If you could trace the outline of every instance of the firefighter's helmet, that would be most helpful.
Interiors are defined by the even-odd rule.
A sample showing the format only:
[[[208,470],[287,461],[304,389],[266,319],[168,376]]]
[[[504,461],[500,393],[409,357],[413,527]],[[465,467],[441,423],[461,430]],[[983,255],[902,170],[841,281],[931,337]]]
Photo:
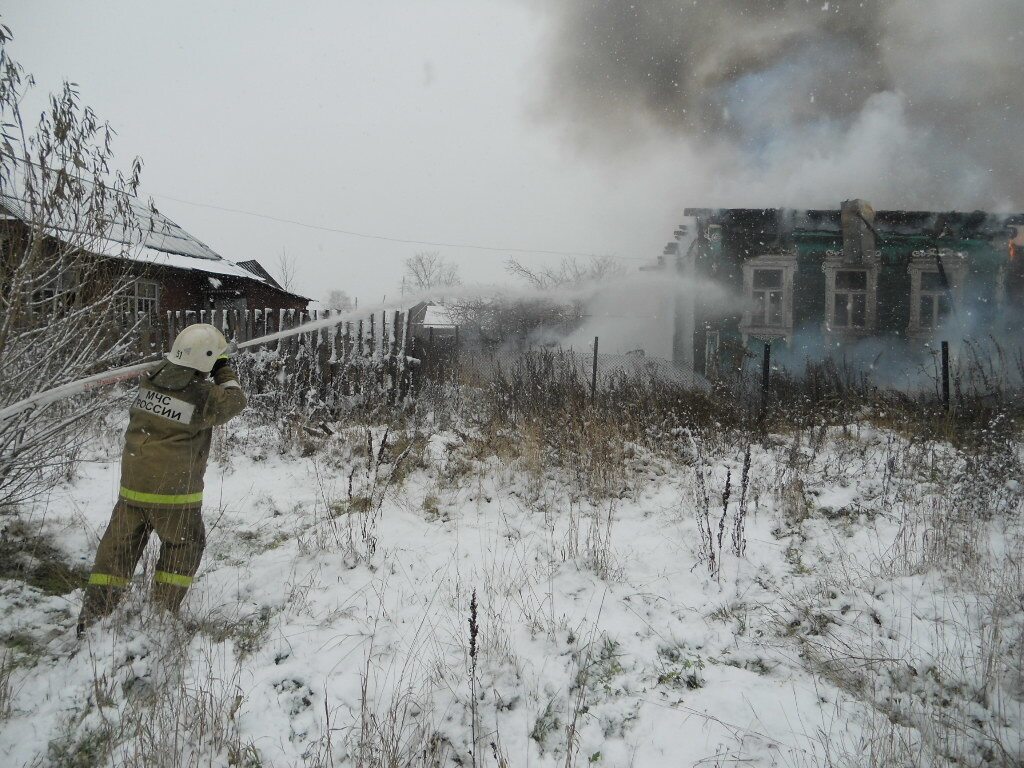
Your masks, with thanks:
[[[210,324],[193,324],[182,330],[175,339],[170,352],[165,356],[170,362],[202,372],[209,373],[218,358],[226,352],[229,346],[227,341],[221,332]]]

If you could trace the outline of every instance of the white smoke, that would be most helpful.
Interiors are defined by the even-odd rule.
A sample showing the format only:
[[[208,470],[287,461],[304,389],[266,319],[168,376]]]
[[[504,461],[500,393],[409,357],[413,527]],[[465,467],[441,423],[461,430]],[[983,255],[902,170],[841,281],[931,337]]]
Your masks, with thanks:
[[[615,150],[660,140],[694,178],[702,196],[699,205],[832,206],[845,197],[868,197],[877,208],[996,209],[1019,208],[1024,202],[1024,163],[1020,162],[1024,115],[1024,9],[1019,0],[750,0],[610,2],[606,0],[550,0],[541,6],[551,22],[545,55],[543,113],[558,120],[581,145],[607,157]]]

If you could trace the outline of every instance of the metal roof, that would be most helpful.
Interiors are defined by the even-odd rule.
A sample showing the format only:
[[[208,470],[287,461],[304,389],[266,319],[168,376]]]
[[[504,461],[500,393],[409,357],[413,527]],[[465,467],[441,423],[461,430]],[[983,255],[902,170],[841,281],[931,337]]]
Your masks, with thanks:
[[[102,256],[132,260],[160,266],[251,279],[280,288],[272,278],[248,267],[243,267],[223,257],[157,210],[134,200],[131,207],[137,220],[137,228],[129,228],[121,217],[112,216],[105,237],[97,242],[89,241],[90,250]],[[5,191],[0,191],[0,217],[27,222],[31,219],[26,201]],[[76,233],[70,224],[63,226],[59,223],[46,228],[53,238],[67,242]]]

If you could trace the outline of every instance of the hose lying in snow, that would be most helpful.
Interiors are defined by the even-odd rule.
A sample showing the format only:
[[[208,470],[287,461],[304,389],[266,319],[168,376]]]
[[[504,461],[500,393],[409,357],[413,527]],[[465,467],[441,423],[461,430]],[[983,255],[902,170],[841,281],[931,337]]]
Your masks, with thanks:
[[[17,415],[33,409],[42,408],[62,398],[83,393],[89,390],[137,377],[150,370],[164,359],[160,358],[102,372],[38,393],[8,406],[0,410],[0,425]],[[243,349],[276,341],[293,336],[335,326],[353,318],[346,313],[311,321],[291,329],[283,330],[237,344],[237,349]]]

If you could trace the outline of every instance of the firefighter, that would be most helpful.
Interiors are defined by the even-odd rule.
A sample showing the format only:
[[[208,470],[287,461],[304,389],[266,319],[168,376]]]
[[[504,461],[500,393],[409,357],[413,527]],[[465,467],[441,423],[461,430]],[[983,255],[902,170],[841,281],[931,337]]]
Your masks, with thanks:
[[[129,583],[151,533],[157,532],[161,545],[152,589],[155,602],[176,613],[198,569],[206,540],[201,513],[204,479],[213,427],[224,424],[242,411],[247,400],[228,361],[229,343],[211,324],[194,324],[181,331],[161,366],[144,376],[130,410],[122,459],[119,497],[99,546],[86,590],[77,628],[79,636],[91,623],[113,611]]]

